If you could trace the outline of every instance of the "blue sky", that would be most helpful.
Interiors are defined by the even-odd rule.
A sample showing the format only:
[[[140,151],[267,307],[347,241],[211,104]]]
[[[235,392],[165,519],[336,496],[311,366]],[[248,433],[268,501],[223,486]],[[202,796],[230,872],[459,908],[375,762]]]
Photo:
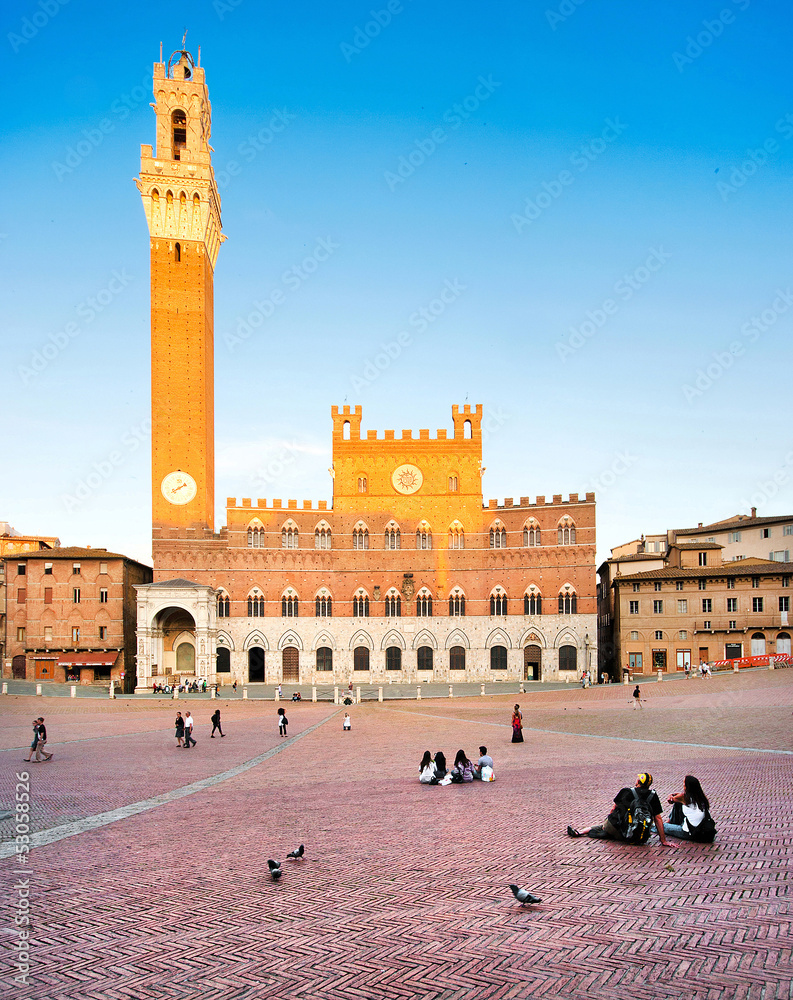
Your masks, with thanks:
[[[4,133],[0,162],[5,183],[0,229],[4,453],[0,517],[24,532],[59,535],[64,544],[93,544],[150,559],[148,238],[136,187],[140,144],[154,142],[150,73],[162,40],[166,60],[188,28],[187,48],[201,52],[213,107],[213,140],[226,236],[215,274],[217,524],[227,496],[330,499],[330,405],[362,403],[365,428],[450,427],[452,403],[483,403],[487,415],[484,498],[597,492],[599,557],[630,537],[760,508],[761,515],[793,510],[793,436],[790,431],[791,327],[793,317],[791,11],[781,0],[627,4],[594,0],[514,3],[430,2],[261,4],[255,0],[121,5],[45,0],[4,5],[2,16]],[[240,325],[277,289],[284,299],[245,340]],[[446,286],[451,302],[422,330],[421,314]],[[311,274],[302,269],[320,239],[333,249]],[[402,333],[410,334],[398,357],[385,358]]]

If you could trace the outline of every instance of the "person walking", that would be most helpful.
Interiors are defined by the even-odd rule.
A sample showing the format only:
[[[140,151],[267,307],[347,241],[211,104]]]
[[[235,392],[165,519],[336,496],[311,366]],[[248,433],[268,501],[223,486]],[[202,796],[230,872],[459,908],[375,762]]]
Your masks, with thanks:
[[[285,714],[285,710],[279,707],[278,712],[279,737],[287,737],[287,732],[288,720]]]
[[[634,690],[632,695],[633,701],[633,707],[634,711],[637,707],[640,709],[642,708],[642,702],[640,688],[637,683]]]
[[[524,742],[522,731],[522,715],[519,704],[516,703],[514,706],[511,723],[512,727],[512,743],[519,743]]]
[[[187,711],[184,719],[185,733],[185,744],[184,748],[189,749],[191,745],[195,746],[196,742],[192,737],[194,722],[191,712]]]
[[[181,748],[183,746],[183,742],[185,731],[185,724],[184,719],[181,714],[181,712],[177,712],[175,722],[175,737],[177,741],[177,748]]]
[[[52,759],[52,753],[47,753],[44,749],[47,742],[47,733],[43,717],[39,717],[37,721],[38,723],[38,740],[36,746],[36,752],[35,761],[43,760],[48,761]]]
[[[211,738],[215,738],[215,730],[219,731],[221,737],[224,737],[221,726],[221,714],[219,709],[217,709],[211,717],[211,719],[213,726],[211,736]]]
[[[34,719],[32,723],[33,736],[28,757],[23,759],[26,762],[32,762],[33,755],[37,748],[39,736],[38,727],[38,719]]]
[[[351,721],[349,713],[345,712],[343,720],[343,731],[351,731]]]

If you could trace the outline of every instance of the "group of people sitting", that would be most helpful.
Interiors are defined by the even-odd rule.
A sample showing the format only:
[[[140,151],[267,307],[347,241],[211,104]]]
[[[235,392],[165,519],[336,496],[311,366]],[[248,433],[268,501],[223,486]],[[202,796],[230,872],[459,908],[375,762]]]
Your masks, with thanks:
[[[639,773],[633,788],[623,787],[613,799],[614,806],[603,824],[579,829],[568,825],[567,832],[570,837],[586,836],[595,839],[609,839],[630,844],[641,844],[647,842],[654,826],[663,847],[677,847],[666,837],[705,843],[714,841],[716,826],[709,814],[709,802],[698,779],[690,774],[685,777],[683,791],[668,796],[667,803],[672,806],[668,822],[662,820],[663,811],[658,794],[651,788],[654,777],[648,772]]]
[[[494,781],[494,766],[492,757],[488,754],[486,746],[479,746],[480,755],[476,763],[470,760],[463,749],[458,750],[452,767],[448,768],[444,753],[440,750],[433,756],[429,750],[425,751],[419,766],[419,782],[436,785],[447,785],[453,783],[468,783],[475,780]]]
[[[157,682],[153,682],[152,686],[154,694],[161,693],[170,694],[177,690],[180,693],[206,693],[207,689],[207,682],[205,678],[200,684],[197,680],[190,682],[179,683],[178,685],[162,684]],[[218,685],[214,685],[217,692],[218,690]]]

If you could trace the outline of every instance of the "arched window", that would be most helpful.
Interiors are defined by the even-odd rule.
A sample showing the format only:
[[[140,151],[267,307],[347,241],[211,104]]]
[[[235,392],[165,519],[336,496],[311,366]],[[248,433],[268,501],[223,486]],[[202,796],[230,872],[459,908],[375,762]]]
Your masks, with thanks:
[[[754,632],[751,637],[751,656],[763,656],[766,652],[766,641],[764,633],[760,632]]]
[[[576,544],[576,530],[574,522],[567,516],[560,521],[557,531],[557,545],[569,545]]]
[[[448,545],[450,549],[464,549],[464,531],[457,521],[450,527],[448,536],[449,540]]]
[[[357,595],[353,597],[353,613],[354,617],[369,617],[369,598],[365,595]]]
[[[416,549],[432,550],[432,536],[431,531],[427,528],[421,527],[416,533]]]
[[[402,667],[402,651],[400,647],[396,646],[389,646],[386,650],[386,670],[391,671],[399,671]]]
[[[401,597],[395,592],[390,592],[385,599],[385,613],[386,617],[401,617]]]
[[[353,548],[361,550],[369,548],[369,534],[368,529],[360,527],[356,527],[353,532]]]
[[[401,537],[400,528],[390,526],[385,530],[384,543],[385,549],[395,550],[401,548]]]
[[[458,492],[458,476],[448,476],[448,492]]]
[[[466,652],[464,646],[452,646],[450,649],[450,670],[465,670],[466,660]]]
[[[345,421],[343,425],[343,440],[350,440],[351,429],[351,425],[349,421]]]
[[[180,109],[173,110],[171,118],[172,126],[172,148],[174,160],[180,160],[182,151],[186,148],[187,142],[187,130],[186,115],[184,111]]]
[[[333,667],[332,662],[332,649],[329,647],[319,647],[316,651],[316,671],[332,671]]]
[[[791,655],[791,638],[789,633],[785,632],[781,632],[777,634],[776,647],[776,653],[782,655]]]
[[[367,477],[363,476],[358,477],[358,491],[361,495],[367,493],[368,489],[368,484]]]
[[[175,262],[181,262],[181,244],[177,241],[174,246],[174,258]]]
[[[317,596],[315,600],[315,617],[332,617],[332,601],[331,597],[324,595],[320,596]]]
[[[282,548],[289,549],[298,549],[298,528],[291,524],[282,528]]]
[[[281,600],[282,610],[282,617],[298,617],[298,599],[296,595],[284,595]]]
[[[433,649],[429,646],[421,646],[417,651],[417,670],[433,670]]]
[[[230,599],[228,595],[222,592],[217,599],[217,613],[218,617],[230,617]]]
[[[575,671],[577,668],[577,648],[572,645],[565,645],[560,648],[559,653],[559,667],[560,671]]]
[[[496,526],[490,529],[489,537],[490,539],[490,549],[506,548],[506,531],[504,527]]]
[[[419,593],[416,600],[416,617],[432,617],[432,598],[430,592],[423,588]]]
[[[505,616],[508,614],[507,605],[507,594],[500,588],[499,588],[491,594],[490,601],[490,616]]]
[[[490,653],[490,666],[491,670],[507,670],[507,651],[506,647],[499,645],[491,647]]]
[[[524,527],[523,534],[523,543],[524,547],[536,547],[541,545],[541,533],[539,525],[535,522],[531,521]]]
[[[247,600],[248,610],[248,617],[264,617],[265,612],[264,605],[264,598],[258,590],[255,590],[249,595]]]
[[[577,596],[575,591],[566,591],[560,592],[558,599],[558,614],[577,614]]]
[[[449,598],[449,617],[460,617],[465,616],[465,597],[461,591],[455,589]]]
[[[368,671],[369,667],[370,651],[366,646],[359,646],[354,649],[354,671]]]
[[[325,526],[320,526],[315,529],[315,549],[331,549],[331,531],[329,527]]]
[[[264,528],[257,526],[249,526],[247,533],[247,545],[251,548],[259,548],[264,547]]]
[[[524,595],[524,615],[542,615],[542,598],[538,591],[531,591]]]
[[[472,439],[472,424],[470,420],[465,420],[463,427],[464,431],[464,435],[463,435],[465,439]]]

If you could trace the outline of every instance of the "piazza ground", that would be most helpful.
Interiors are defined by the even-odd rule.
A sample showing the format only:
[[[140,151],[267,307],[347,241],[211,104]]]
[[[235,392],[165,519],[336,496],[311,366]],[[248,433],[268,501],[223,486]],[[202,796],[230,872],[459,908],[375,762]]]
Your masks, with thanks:
[[[174,748],[172,718],[185,703],[6,696],[0,703],[4,784],[0,810],[14,810],[15,774],[29,770],[35,842],[26,866],[15,860],[11,819],[2,822],[4,898],[13,902],[17,878],[30,878],[31,985],[17,986],[6,964],[4,995],[36,998],[378,998],[672,998],[780,1000],[791,996],[790,871],[793,858],[793,758],[791,742],[792,670],[643,685],[645,708],[634,711],[624,685],[521,694],[527,742],[512,746],[509,719],[514,695],[375,703],[351,707],[352,732],[342,732],[343,709],[328,703],[286,704],[290,737],[279,740],[273,702],[190,701],[199,745],[188,753]],[[675,850],[568,839],[565,826],[603,821],[615,792],[648,768],[663,800],[694,772],[710,797],[719,835],[713,845],[686,844]],[[417,783],[419,759],[424,749],[473,752],[486,743],[497,762],[495,783],[431,788]],[[53,762],[22,764],[33,715],[46,716]],[[307,847],[304,861],[284,864],[284,878],[274,885],[267,872],[267,858],[281,859],[302,841]],[[542,905],[521,910],[506,889],[514,881],[542,897]],[[208,739],[213,708],[221,708],[226,739]],[[4,909],[5,953],[16,938],[12,909]]]

